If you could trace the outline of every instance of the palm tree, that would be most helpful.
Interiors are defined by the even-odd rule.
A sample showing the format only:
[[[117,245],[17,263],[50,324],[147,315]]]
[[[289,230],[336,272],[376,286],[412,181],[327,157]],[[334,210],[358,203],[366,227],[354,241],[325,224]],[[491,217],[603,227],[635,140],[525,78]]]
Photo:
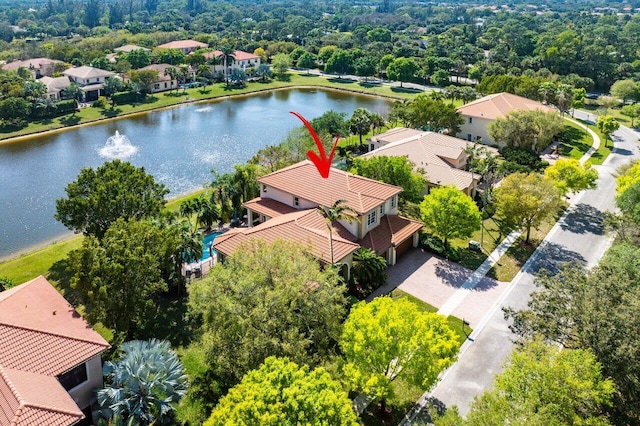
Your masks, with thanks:
[[[346,204],[347,200],[340,199],[335,201],[331,207],[318,206],[317,210],[325,220],[329,231],[330,241],[330,253],[331,265],[334,266],[333,239],[333,221],[343,220],[350,223],[357,221],[357,212]]]
[[[150,425],[167,423],[169,414],[186,393],[188,385],[184,367],[177,355],[171,348],[169,342],[154,339],[147,341],[132,341],[124,343],[120,346],[121,356],[117,362],[107,361],[103,369],[106,384],[104,388],[97,391],[97,399],[100,406],[99,415],[115,424]]]
[[[206,230],[210,230],[213,224],[217,223],[222,219],[221,210],[217,204],[210,199],[206,199],[203,197],[200,202],[199,209],[197,212],[197,222]]]
[[[164,73],[165,76],[170,76],[171,80],[177,80],[180,73],[178,69],[176,67],[170,66],[172,67],[166,67]],[[178,89],[178,85],[176,85],[176,92]]]
[[[371,119],[371,112],[364,108],[357,108],[354,112],[352,116],[349,121],[349,125],[351,132],[359,136],[359,144],[361,148],[363,144],[362,139],[363,135],[366,135],[371,129],[372,124]]]
[[[375,251],[365,247],[362,247],[354,252],[352,272],[352,276],[356,284],[366,293],[368,293],[384,284],[387,278],[386,270],[387,266],[387,262],[383,257],[378,255]]]
[[[235,49],[230,45],[225,45],[221,47],[222,56],[224,63],[224,70],[225,80],[228,85],[228,75],[229,77],[228,66],[235,61]]]
[[[84,95],[84,90],[83,92],[82,88],[75,83],[71,83],[70,85],[62,90],[62,93],[65,99],[75,99],[79,102],[81,101]]]

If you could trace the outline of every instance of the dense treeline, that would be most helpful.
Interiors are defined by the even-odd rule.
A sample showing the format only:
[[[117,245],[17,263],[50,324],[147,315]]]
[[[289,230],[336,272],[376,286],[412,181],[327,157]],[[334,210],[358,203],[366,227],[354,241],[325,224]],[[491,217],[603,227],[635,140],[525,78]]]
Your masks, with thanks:
[[[305,51],[317,56],[319,66],[327,65],[331,55],[323,57],[327,47],[346,51],[347,71],[365,70],[363,75],[374,75],[370,68],[386,69],[391,61],[379,62],[386,55],[391,55],[392,60],[412,57],[417,67],[412,74],[436,81],[450,75],[480,79],[485,76],[506,74],[548,78],[554,75],[563,76],[579,87],[607,90],[615,80],[627,78],[639,80],[640,64],[637,45],[640,40],[640,16],[627,13],[618,15],[607,10],[595,12],[595,4],[580,2],[572,6],[552,5],[553,11],[538,6],[514,5],[495,11],[488,8],[382,2],[355,6],[346,3],[254,2],[217,2],[202,0],[189,0],[185,2],[155,0],[51,1],[44,4],[14,2],[0,8],[1,59],[9,60],[45,56],[71,63],[88,64],[104,56],[105,52],[128,42],[151,48],[170,40],[192,37],[215,47],[230,43],[236,48],[252,52],[261,47],[268,59],[279,53],[291,54],[300,46],[293,58],[296,63]],[[379,63],[371,64],[361,58],[375,58]]]

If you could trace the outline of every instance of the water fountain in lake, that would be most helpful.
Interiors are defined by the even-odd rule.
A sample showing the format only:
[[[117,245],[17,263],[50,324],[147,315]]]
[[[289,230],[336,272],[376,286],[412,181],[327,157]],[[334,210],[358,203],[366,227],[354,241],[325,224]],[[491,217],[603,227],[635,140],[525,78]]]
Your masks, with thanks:
[[[122,160],[127,159],[133,155],[138,151],[137,147],[131,144],[130,140],[124,135],[122,135],[116,130],[115,134],[107,139],[105,146],[99,149],[100,156],[111,159],[118,159]]]

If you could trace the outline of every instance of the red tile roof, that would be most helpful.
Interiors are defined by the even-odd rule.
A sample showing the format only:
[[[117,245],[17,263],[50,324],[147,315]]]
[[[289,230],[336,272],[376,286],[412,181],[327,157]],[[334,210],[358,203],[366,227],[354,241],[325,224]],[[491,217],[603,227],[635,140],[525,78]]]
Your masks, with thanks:
[[[84,417],[83,413],[79,409],[73,400],[60,384],[56,378],[28,372],[7,368],[0,365],[0,425],[13,426],[31,426],[35,425],[42,426],[72,425]]]
[[[165,74],[166,69],[170,67],[177,68],[179,67],[172,65],[162,63],[164,64],[152,64],[141,68],[137,71],[149,70],[153,70],[158,72],[158,82],[163,81],[171,81],[171,76]]]
[[[271,218],[276,217],[281,215],[298,211],[298,210],[293,207],[287,205],[280,202],[276,200],[266,198],[262,198],[258,197],[242,204],[244,207],[253,211]]]
[[[86,322],[74,309],[49,283],[44,277],[41,276],[33,280],[0,293],[0,366],[49,375],[57,375],[74,367],[109,348],[109,344],[89,326]]]
[[[260,59],[261,56],[250,53],[238,50],[234,51],[234,59],[237,61],[247,60],[254,59]],[[222,51],[218,50],[214,50],[216,51],[208,52],[204,53],[204,57],[210,59],[216,57],[216,58],[222,56]]]
[[[396,247],[414,234],[414,233],[422,228],[423,223],[399,216],[391,215],[386,215],[381,218],[380,224],[365,235],[364,238],[358,241],[360,245],[374,250],[377,254],[381,255],[392,246]]]
[[[527,111],[540,110],[544,112],[553,112],[553,109],[537,101],[526,98],[505,92],[489,95],[467,104],[460,107],[456,110],[462,115],[488,119],[493,120],[497,118],[504,118],[511,112],[515,110],[523,110]]]
[[[344,199],[350,207],[360,215],[366,214],[393,196],[402,192],[402,188],[352,174],[332,167],[328,178],[322,178],[315,166],[308,159],[272,173],[258,179],[258,182],[310,201],[321,206],[330,207],[339,199]]]
[[[251,228],[238,229],[218,236],[214,241],[214,247],[217,251],[226,255],[231,255],[241,245],[251,239],[261,239],[269,243],[282,239],[292,241],[296,241],[308,247],[313,255],[327,263],[331,263],[331,255],[329,233],[324,219],[316,209],[309,209],[281,215]],[[358,249],[359,245],[355,243],[355,237],[345,228],[337,222],[333,226],[333,237],[334,261],[339,261]]]
[[[179,41],[174,41],[162,44],[157,46],[159,48],[167,48],[165,49],[173,48],[177,49],[194,48],[194,49],[201,48],[205,48],[209,46],[205,43],[200,42],[193,40],[177,40]]]
[[[50,65],[50,64],[62,62],[62,61],[46,58],[35,58],[19,61],[14,61],[6,64],[2,66],[2,69],[7,70],[16,70],[21,67],[29,68],[31,67],[35,68],[39,68],[45,65]]]

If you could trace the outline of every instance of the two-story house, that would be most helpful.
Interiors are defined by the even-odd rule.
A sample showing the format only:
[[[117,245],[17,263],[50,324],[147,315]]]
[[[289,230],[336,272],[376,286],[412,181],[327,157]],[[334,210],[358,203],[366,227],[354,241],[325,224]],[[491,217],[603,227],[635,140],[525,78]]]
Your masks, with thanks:
[[[555,110],[537,101],[526,98],[509,93],[503,93],[492,94],[462,106],[457,109],[464,120],[459,132],[456,136],[469,141],[477,141],[489,145],[496,145],[496,141],[490,136],[488,130],[489,124],[499,118],[504,118],[513,111],[530,111],[539,110],[545,112],[551,112]]]
[[[227,74],[230,74],[233,69],[239,69],[245,71],[250,68],[257,68],[261,62],[261,56],[238,50],[234,51],[234,60],[227,64]],[[222,52],[218,50],[204,53],[205,58],[209,59],[218,58],[222,58]],[[212,72],[215,74],[218,70],[215,65],[212,65]]]
[[[168,74],[166,74],[166,69],[170,67],[176,68],[176,66],[168,64],[152,64],[145,67],[139,69],[138,71],[151,70],[157,71],[158,75],[156,82],[146,88],[148,93],[153,93],[170,90],[178,88],[178,82],[177,78],[173,78]]]
[[[101,353],[111,346],[87,324],[84,320],[44,277],[40,277],[0,293],[0,425],[69,425],[85,423],[91,424],[91,402],[93,389],[102,387],[102,370]]]
[[[62,63],[62,61],[46,58],[32,58],[32,59],[13,61],[2,66],[2,69],[6,71],[16,71],[20,68],[26,68],[30,70],[33,78],[38,79],[44,76],[52,76],[54,72],[54,65],[57,63]]]
[[[62,75],[68,77],[71,82],[76,84],[81,87],[84,93],[83,101],[90,102],[98,99],[98,98],[102,93],[104,88],[104,84],[107,78],[114,77],[116,74],[112,72],[88,66],[82,66],[70,68],[63,72]]]
[[[386,259],[389,265],[393,265],[404,252],[418,245],[418,232],[423,225],[419,222],[398,216],[398,194],[402,192],[401,188],[332,168],[327,179],[322,178],[312,162],[306,160],[259,178],[261,196],[246,202],[248,228],[239,228],[218,236],[213,246],[222,257],[231,255],[238,246],[248,239],[257,238],[270,242],[279,239],[292,239],[308,246],[311,253],[323,263],[342,263],[344,276],[349,276],[353,252],[360,247],[368,247]],[[356,212],[356,220],[351,223],[342,219],[333,223],[333,257],[331,251],[331,243],[326,221],[316,207],[330,207],[338,200],[345,200],[347,205]]]
[[[371,137],[368,141],[371,151],[361,157],[366,158],[381,156],[403,156],[413,163],[415,170],[423,175],[427,182],[427,191],[432,187],[451,185],[455,186],[466,194],[473,196],[481,175],[464,170],[467,165],[468,156],[467,149],[474,146],[474,143],[439,133],[429,132],[399,127]],[[484,147],[495,154],[499,153],[495,148]]]
[[[177,49],[182,51],[183,53],[188,54],[193,52],[199,49],[203,49],[209,46],[205,43],[200,42],[193,40],[178,40],[158,45],[157,48],[165,49]]]

